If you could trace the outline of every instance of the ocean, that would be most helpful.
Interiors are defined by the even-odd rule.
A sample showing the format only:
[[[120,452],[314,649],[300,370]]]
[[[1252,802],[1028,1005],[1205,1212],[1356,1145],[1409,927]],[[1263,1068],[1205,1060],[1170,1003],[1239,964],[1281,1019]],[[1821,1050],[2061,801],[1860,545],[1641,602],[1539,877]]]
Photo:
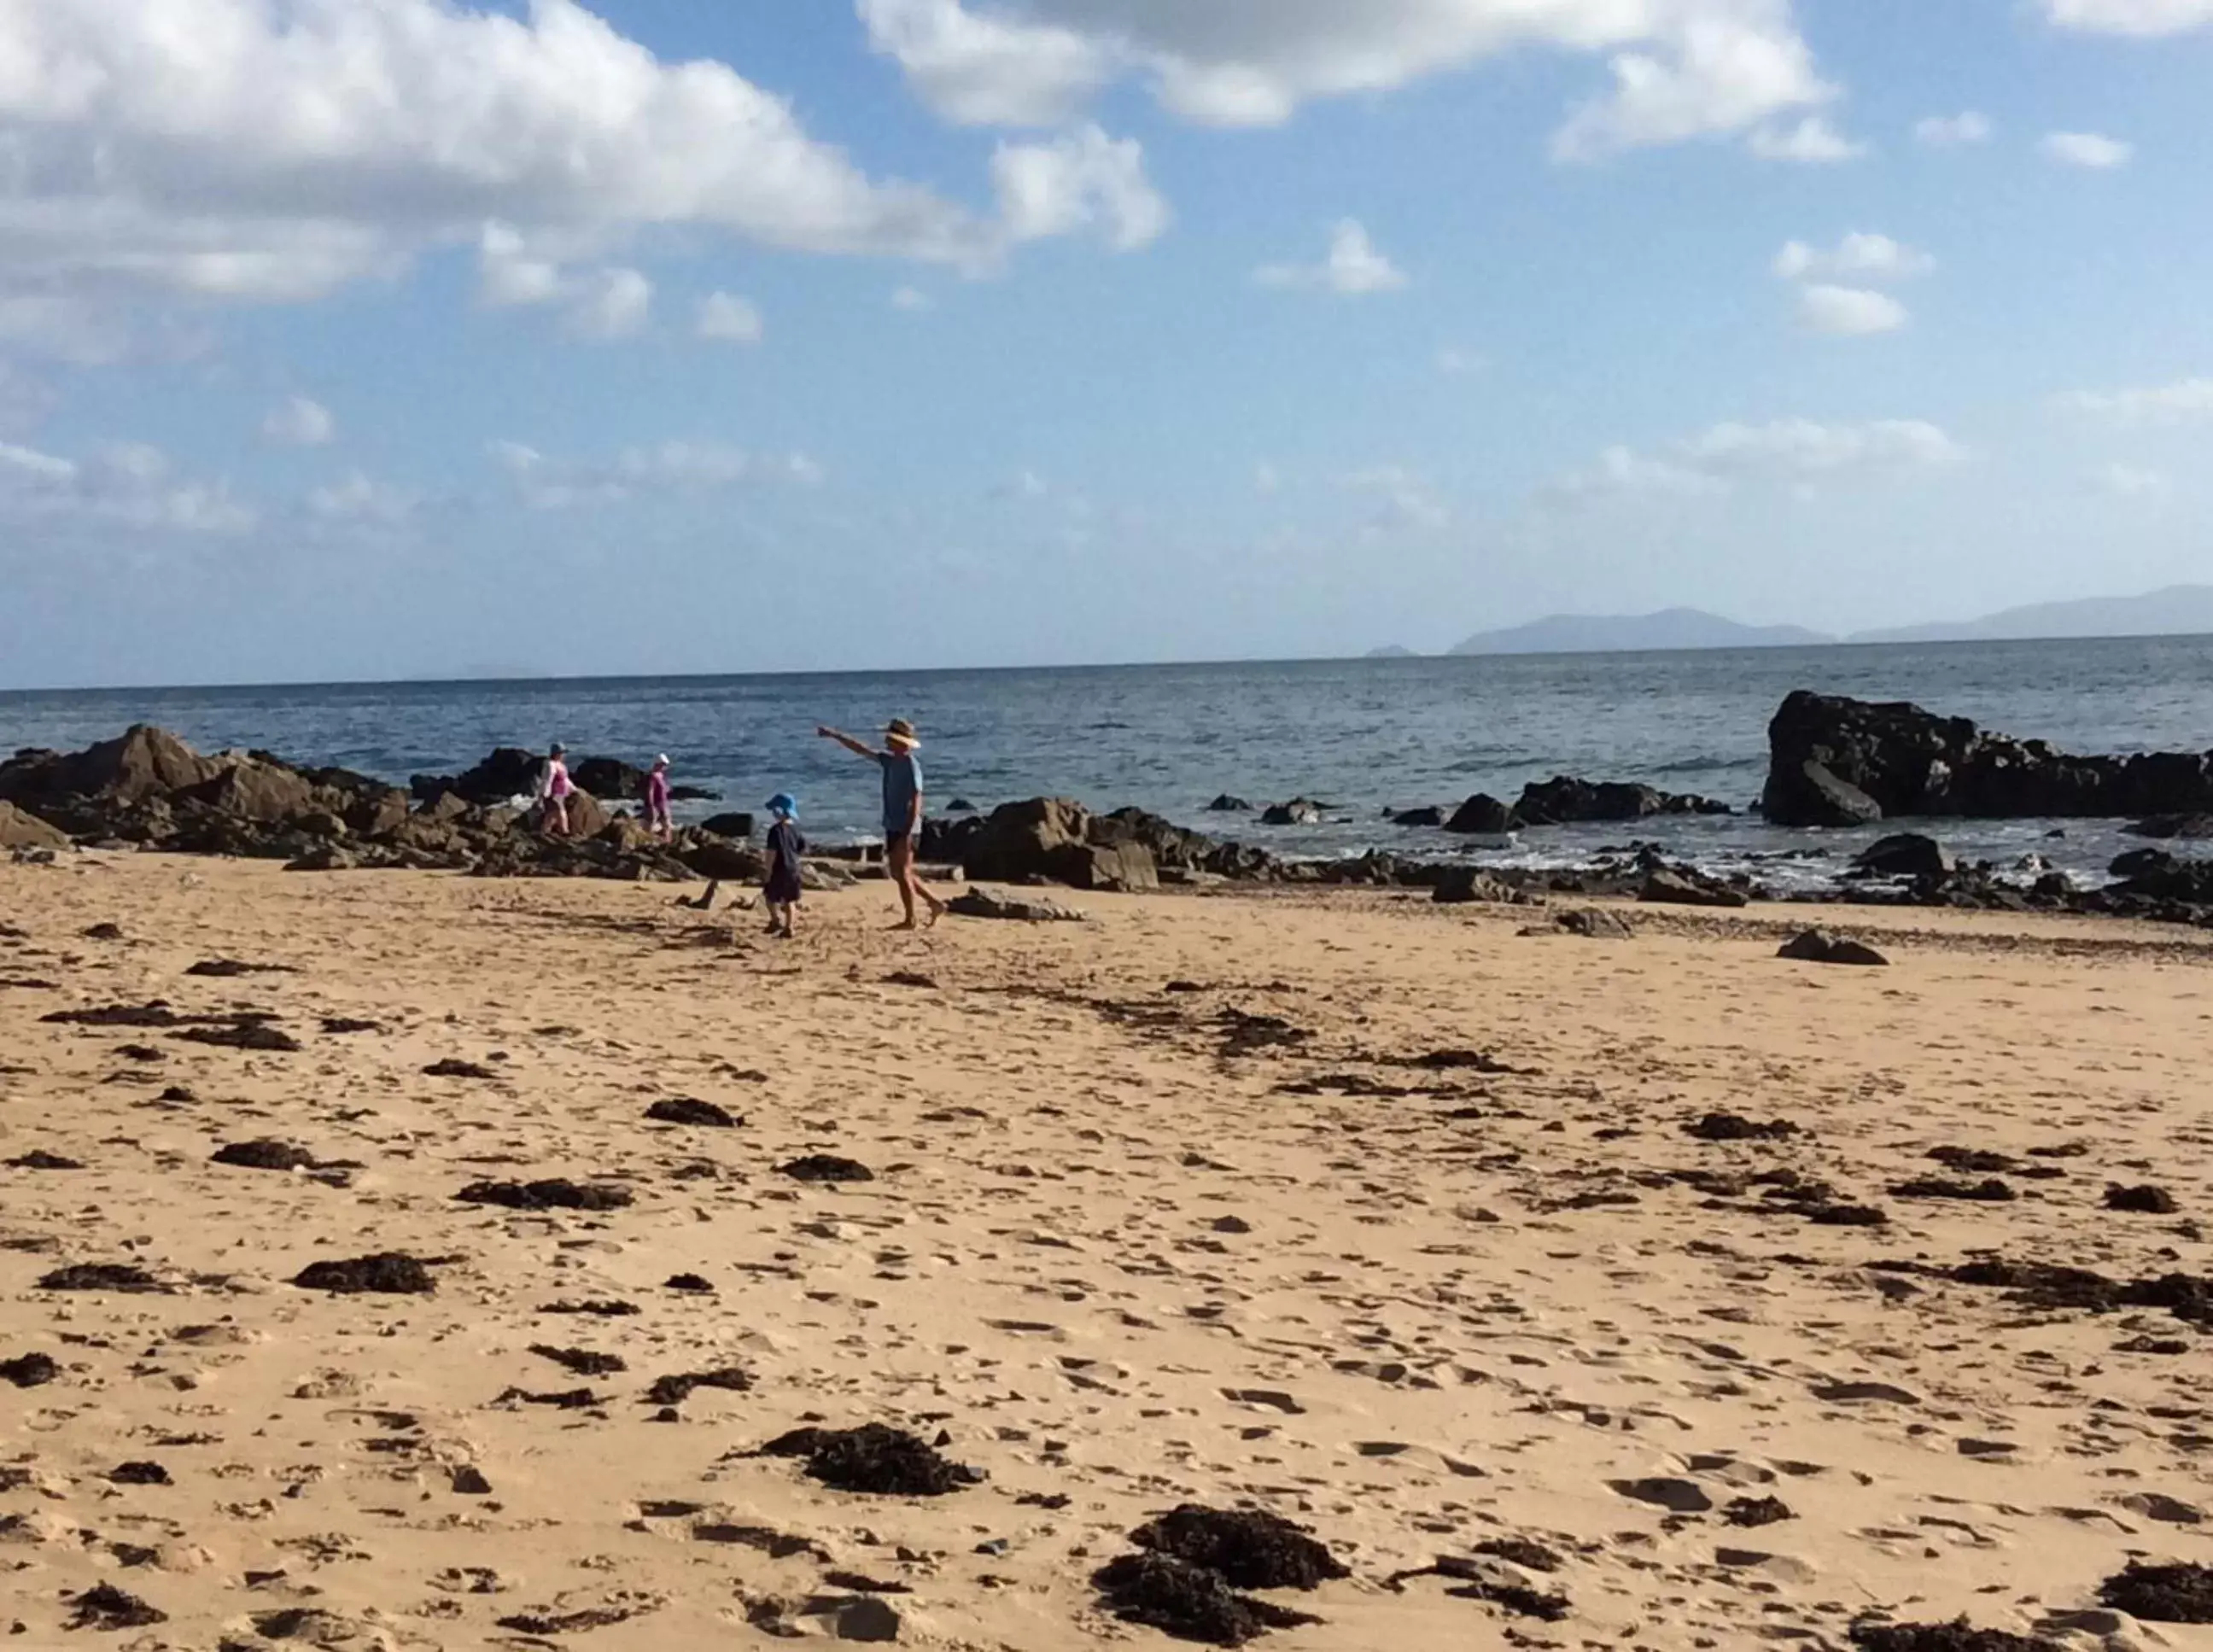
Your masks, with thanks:
[[[618,756],[642,765],[667,751],[677,781],[722,791],[728,808],[753,809],[775,789],[794,790],[818,841],[866,838],[876,817],[874,771],[814,734],[822,722],[866,735],[896,714],[918,723],[933,809],[960,797],[981,807],[1042,794],[1072,796],[1101,808],[1134,803],[1186,824],[1302,857],[1356,853],[1372,847],[1515,864],[1571,864],[1635,837],[1717,871],[1751,866],[1778,887],[1830,881],[1856,847],[1878,833],[1781,831],[1749,814],[1529,832],[1514,851],[1471,851],[1441,832],[1389,826],[1383,811],[1456,802],[1480,790],[1512,801],[1525,783],[1563,773],[1704,794],[1746,810],[1765,778],[1766,722],[1792,688],[1901,700],[2086,753],[2213,746],[2213,637],[1637,654],[792,675],[0,692],[0,747],[80,747],[142,721],[172,728],[204,749],[253,746],[297,761],[336,764],[403,783],[415,772],[457,772],[502,743]],[[2127,841],[2113,822],[1945,822],[1935,829],[1959,853],[2008,865],[2030,853],[2092,881]],[[1272,830],[1205,808],[1224,792],[1262,804],[1302,796],[1335,806],[1325,825]]]

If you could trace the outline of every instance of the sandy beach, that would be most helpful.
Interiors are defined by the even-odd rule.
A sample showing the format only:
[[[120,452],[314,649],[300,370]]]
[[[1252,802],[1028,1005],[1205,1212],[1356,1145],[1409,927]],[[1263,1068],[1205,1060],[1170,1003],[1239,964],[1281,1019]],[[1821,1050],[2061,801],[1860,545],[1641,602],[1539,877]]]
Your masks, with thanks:
[[[1284,1652],[1493,1647],[1844,1647],[1856,1620],[1972,1621],[2079,1646],[2213,1646],[2213,1633],[2100,1609],[2099,1583],[2132,1559],[2213,1561],[2204,1332],[2156,1301],[2020,1300],[1978,1259],[2088,1268],[2119,1284],[2207,1273],[2213,946],[2186,931],[2064,917],[1820,911],[1890,955],[1887,969],[1822,968],[1774,955],[1810,915],[1765,906],[1725,916],[1624,908],[1630,939],[1540,934],[1541,908],[1436,908],[1414,894],[1082,895],[1087,924],[960,923],[894,936],[881,884],[810,899],[796,944],[767,942],[751,912],[702,917],[667,887],[332,872],[154,855],[78,854],[0,872],[0,1359],[31,1386],[0,1387],[0,1620],[21,1646],[692,1649],[803,1636],[1019,1651],[1169,1643],[1111,1615],[1089,1579],[1177,1504],[1262,1508],[1311,1528],[1350,1576],[1265,1598],[1319,1618],[1265,1637]],[[979,1477],[929,1497],[839,1490],[759,1447],[799,1427],[908,1429]],[[433,1292],[338,1294],[293,1283],[310,1266],[388,1253],[424,1262]],[[512,1209],[455,1197],[472,1186],[560,1179],[626,1195],[600,1209]],[[269,1140],[305,1149],[292,1169],[214,1161],[219,1149]],[[106,1263],[147,1289],[42,1288],[61,1269]],[[815,1155],[855,1161],[871,1180],[804,1180],[783,1169]],[[1686,1127],[1716,1113],[1791,1132],[1711,1141]],[[677,1097],[722,1108],[730,1126],[649,1119]],[[2108,1210],[2108,1185],[2164,1189],[2172,1209]],[[127,1025],[53,1016],[160,1003]]]

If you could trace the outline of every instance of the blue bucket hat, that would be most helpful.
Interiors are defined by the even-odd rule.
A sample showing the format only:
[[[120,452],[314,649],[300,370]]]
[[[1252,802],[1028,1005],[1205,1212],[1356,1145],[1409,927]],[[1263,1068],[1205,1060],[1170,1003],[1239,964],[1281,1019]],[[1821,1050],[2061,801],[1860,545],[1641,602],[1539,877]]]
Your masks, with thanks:
[[[769,799],[766,807],[773,814],[796,820],[798,814],[798,801],[787,792],[780,792]]]

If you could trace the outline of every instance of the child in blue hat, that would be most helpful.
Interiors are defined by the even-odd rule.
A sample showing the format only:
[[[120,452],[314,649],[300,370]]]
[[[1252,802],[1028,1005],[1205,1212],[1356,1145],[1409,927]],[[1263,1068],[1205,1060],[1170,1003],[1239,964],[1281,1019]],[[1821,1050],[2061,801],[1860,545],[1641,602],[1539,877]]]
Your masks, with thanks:
[[[802,872],[806,844],[797,825],[798,802],[790,794],[779,792],[766,805],[773,818],[765,842],[768,862],[763,897],[769,913],[768,934],[783,938],[792,938],[794,917],[802,893]]]

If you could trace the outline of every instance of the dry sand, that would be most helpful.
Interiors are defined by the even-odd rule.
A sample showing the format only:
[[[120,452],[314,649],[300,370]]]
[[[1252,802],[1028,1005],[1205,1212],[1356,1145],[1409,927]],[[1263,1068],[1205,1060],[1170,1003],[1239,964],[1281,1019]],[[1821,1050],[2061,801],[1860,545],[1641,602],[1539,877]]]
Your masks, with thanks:
[[[1324,1619],[1267,1637],[1282,1652],[1462,1648],[1834,1646],[1870,1610],[2138,1645],[2208,1645],[2213,1631],[2084,1612],[2128,1557],[2213,1560],[2207,1341],[2162,1310],[2039,1311],[1992,1289],[1868,1268],[1885,1258],[1953,1266],[1984,1251],[2137,1277],[2206,1271],[2213,951],[2173,933],[2059,920],[1826,913],[1886,946],[1889,970],[1822,969],[1772,955],[1802,913],[1711,919],[1635,910],[1631,941],[1517,935],[1532,914],[1375,897],[1084,899],[1088,925],[961,924],[894,937],[881,885],[812,900],[791,947],[674,906],[669,889],[379,874],[304,876],[227,862],[94,855],[0,874],[0,1160],[44,1152],[78,1167],[0,1167],[0,1359],[50,1355],[56,1380],[0,1394],[0,1628],[20,1646],[680,1649],[762,1644],[786,1632],[1024,1651],[1167,1642],[1103,1614],[1087,1579],[1145,1518],[1185,1501],[1262,1506],[1312,1527],[1354,1575],[1285,1600]],[[909,1426],[989,1479],[934,1499],[838,1492],[751,1448],[803,1423]],[[1570,1612],[1549,1624],[1399,1573],[1505,1537],[1550,1545]],[[181,1012],[272,1011],[296,1052],[205,1046],[163,1028],[52,1024],[51,1012],[157,1000]],[[330,1295],[290,1283],[308,1264],[383,1252],[434,1259],[435,1295]],[[455,1200],[472,1181],[557,1176],[624,1186],[628,1209],[522,1214]],[[2017,1158],[2006,1204],[1898,1197],[1945,1146]],[[1889,1213],[1887,1228],[1817,1225],[1765,1187],[1674,1175],[1782,1169]],[[168,1615],[136,1629],[68,1631],[69,1596],[109,1582]],[[271,1137],[357,1169],[273,1171],[210,1162],[218,1147]],[[163,1294],[42,1290],[49,1269],[135,1263]],[[1710,1144],[1682,1125],[1714,1109],[1802,1127],[1790,1140]],[[737,1366],[751,1391],[698,1390],[665,1416],[643,1395],[658,1376]],[[649,1123],[650,1103],[687,1095],[744,1116],[734,1130]],[[777,1167],[814,1152],[863,1161],[873,1182],[805,1184]],[[2107,1182],[2161,1184],[2173,1214],[2109,1213]],[[617,1355],[625,1369],[579,1376],[532,1346]],[[1511,1072],[1408,1064],[1435,1051],[1484,1051]],[[1728,1505],[1771,1497],[1793,1517],[1740,1527]],[[287,972],[209,978],[187,966],[223,957]],[[559,1301],[634,1303],[623,1319],[546,1313]],[[1300,1093],[1333,1074],[1406,1094]],[[511,1397],[583,1388],[600,1403],[569,1410]],[[167,1484],[116,1483],[125,1462],[157,1464]],[[485,1078],[426,1076],[444,1059],[480,1064]]]

